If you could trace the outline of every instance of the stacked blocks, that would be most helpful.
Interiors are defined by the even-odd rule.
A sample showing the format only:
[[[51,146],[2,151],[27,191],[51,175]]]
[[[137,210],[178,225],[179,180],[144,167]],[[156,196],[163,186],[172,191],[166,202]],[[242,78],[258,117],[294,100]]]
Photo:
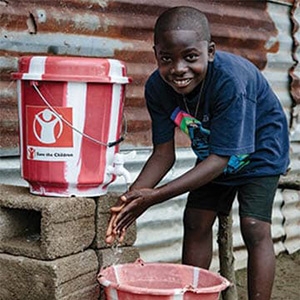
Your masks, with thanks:
[[[87,250],[80,253],[49,261],[38,260],[21,256],[17,256],[6,254],[0,254],[0,272],[1,288],[0,297],[4,300],[12,299],[16,300],[33,299],[39,300],[46,299],[78,300],[81,299],[98,299],[99,288],[95,282],[95,277],[98,269],[97,258],[93,250]]]
[[[2,186],[1,189],[0,206],[5,219],[1,223],[0,238],[1,242],[0,247],[0,251],[16,255],[22,255],[38,259],[53,259],[82,251],[90,245],[94,239],[95,229],[94,219],[95,203],[93,199],[85,198],[58,198],[34,196],[28,193],[27,189],[22,187]]]
[[[0,185],[0,300],[36,300],[92,300],[100,299],[100,288],[97,281],[97,275],[100,269],[109,265],[135,261],[139,256],[137,250],[132,246],[136,238],[136,230],[134,226],[130,229],[122,247],[116,252],[105,244],[105,232],[110,214],[108,209],[115,203],[117,195],[105,195],[95,199],[80,197],[65,198],[43,197],[29,194],[28,188]]]

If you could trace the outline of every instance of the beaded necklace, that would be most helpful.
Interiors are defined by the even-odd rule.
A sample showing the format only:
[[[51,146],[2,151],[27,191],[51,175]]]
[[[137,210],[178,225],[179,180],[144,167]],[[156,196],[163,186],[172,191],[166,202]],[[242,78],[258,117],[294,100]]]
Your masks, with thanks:
[[[195,110],[194,117],[197,118],[198,113],[200,105],[202,94],[205,82],[205,78],[204,78],[201,84],[200,92],[199,92],[197,101]],[[188,114],[191,115],[192,115],[188,106],[187,99],[185,95],[183,93],[183,102],[185,106],[185,108]]]

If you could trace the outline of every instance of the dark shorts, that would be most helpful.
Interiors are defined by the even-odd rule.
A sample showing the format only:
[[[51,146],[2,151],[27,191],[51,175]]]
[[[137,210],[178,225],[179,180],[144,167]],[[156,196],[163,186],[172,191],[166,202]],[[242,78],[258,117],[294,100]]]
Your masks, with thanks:
[[[189,193],[187,204],[186,207],[214,211],[220,214],[228,215],[229,214],[236,195],[239,203],[239,213],[240,217],[250,217],[271,223],[272,210],[274,199],[278,184],[279,176],[270,176],[266,177],[262,177],[249,179],[247,183],[237,186],[231,186],[214,183],[209,183]]]

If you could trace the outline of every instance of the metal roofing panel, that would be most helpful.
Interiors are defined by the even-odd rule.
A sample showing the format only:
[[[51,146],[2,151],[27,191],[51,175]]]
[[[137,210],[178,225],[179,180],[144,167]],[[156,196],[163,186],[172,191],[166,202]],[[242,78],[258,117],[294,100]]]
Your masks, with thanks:
[[[284,190],[283,193],[284,204],[282,210],[284,216],[284,220],[283,224],[285,233],[284,239],[284,243],[285,247],[289,253],[293,253],[300,249],[300,192],[293,190]]]
[[[299,107],[300,101],[300,63],[299,65],[300,59],[300,1],[295,1],[294,5],[291,11],[292,31],[291,29],[293,40],[292,55],[294,63],[290,70],[291,90],[291,94],[293,101],[295,105],[292,110],[292,120],[291,141],[300,141],[300,105]]]
[[[6,92],[1,92],[0,125],[1,130],[0,155],[18,148],[17,132],[18,128],[16,89],[15,83],[11,84],[10,73],[16,70],[18,57],[22,55],[54,55],[112,57],[126,61],[128,72],[133,79],[133,83],[128,86],[126,96],[125,114],[128,121],[128,133],[125,145],[146,146],[151,145],[150,128],[150,121],[143,98],[143,88],[146,78],[155,68],[155,62],[152,50],[152,29],[157,16],[166,8],[183,4],[178,0],[167,0],[163,2],[156,0],[142,0],[136,1],[130,0],[108,1],[84,0],[52,1],[32,0],[19,1],[15,0],[2,1],[0,15],[0,76],[1,86]],[[278,30],[268,11],[268,5],[277,1],[237,1],[215,0],[209,1],[201,0],[195,1],[185,1],[185,5],[195,6],[206,13],[211,24],[212,35],[217,44],[217,48],[230,51],[244,56],[256,63],[259,68],[264,69],[268,62],[268,54],[277,53],[283,39],[279,42],[277,38]],[[278,72],[277,80],[281,74],[288,72],[285,65],[277,64]],[[282,1],[286,4],[273,4],[274,6],[289,7],[291,1]],[[187,146],[186,140],[179,137],[178,145]],[[285,22],[288,18],[283,18],[281,22]]]
[[[295,103],[300,104],[300,67],[299,63],[300,59],[300,48],[299,44],[300,40],[300,2],[295,0],[292,10],[291,9],[292,33],[293,41],[292,56],[294,60],[294,64],[290,71],[291,81],[291,92],[293,99]]]
[[[290,86],[289,69],[293,66],[294,62],[291,53],[291,51],[293,40],[290,34],[291,30],[290,13],[290,6],[276,5],[273,3],[268,3],[268,12],[276,27],[278,33],[275,38],[271,38],[271,43],[277,43],[279,46],[275,53],[268,53],[267,64],[263,72],[275,92],[279,98],[284,109],[289,122],[291,122],[291,113],[292,101],[290,93]]]

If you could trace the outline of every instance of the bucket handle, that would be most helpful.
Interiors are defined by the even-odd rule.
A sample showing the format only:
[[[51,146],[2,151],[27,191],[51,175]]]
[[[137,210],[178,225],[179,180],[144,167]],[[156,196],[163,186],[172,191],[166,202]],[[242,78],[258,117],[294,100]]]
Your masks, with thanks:
[[[143,259],[139,258],[137,258],[134,263],[134,264],[138,265],[143,266],[145,265],[145,261]]]
[[[127,135],[127,122],[124,114],[123,112],[124,126],[124,132],[122,136],[118,139],[116,141],[105,143],[98,140],[82,132],[76,128],[68,121],[59,114],[51,105],[42,94],[37,85],[36,82],[32,81],[31,80],[31,84],[37,93],[43,101],[54,114],[62,121],[68,126],[72,128],[72,129],[86,138],[94,142],[103,146],[110,147],[116,146],[120,143],[125,140],[125,136]]]

